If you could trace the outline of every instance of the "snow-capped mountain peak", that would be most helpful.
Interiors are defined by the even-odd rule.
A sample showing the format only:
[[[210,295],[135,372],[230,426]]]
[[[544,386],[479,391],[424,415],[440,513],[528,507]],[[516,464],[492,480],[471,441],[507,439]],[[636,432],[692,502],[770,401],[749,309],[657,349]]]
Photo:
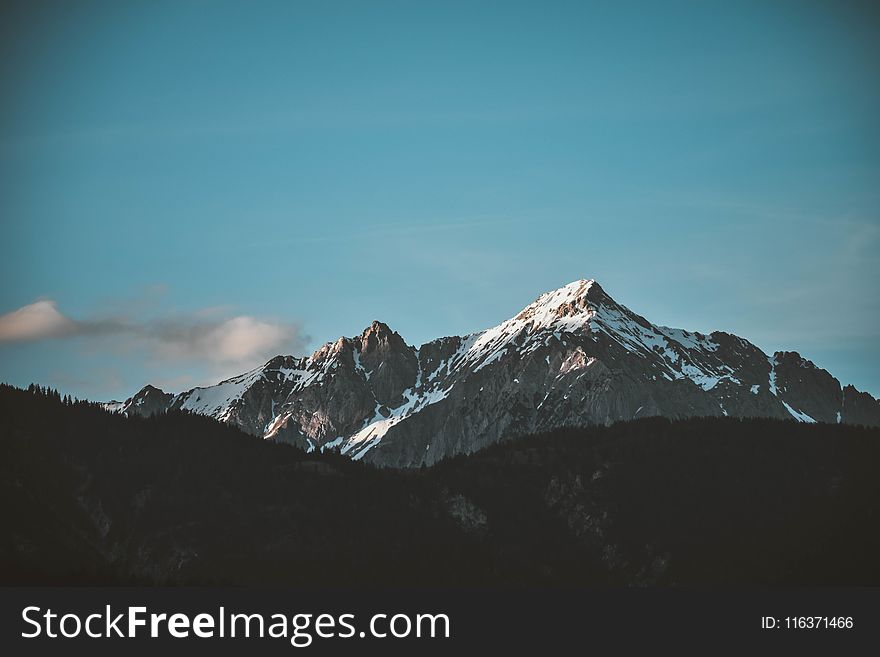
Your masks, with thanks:
[[[269,439],[291,442],[309,450],[336,448],[356,459],[364,458],[383,465],[414,466],[480,448],[509,436],[569,426],[611,422],[647,416],[756,416],[809,421],[880,424],[880,404],[872,396],[847,386],[792,351],[768,355],[746,340],[720,331],[708,335],[655,325],[612,299],[595,280],[579,280],[542,295],[511,318],[494,327],[470,335],[441,338],[415,348],[385,324],[375,320],[358,336],[326,343],[308,357],[278,356],[257,369],[213,386],[193,389],[175,396],[148,387],[124,403],[107,409],[143,415],[172,408],[208,415]]]
[[[601,300],[602,290],[594,280],[577,280],[556,290],[541,295],[536,300],[521,311],[514,319],[521,320],[531,320],[537,325],[546,326],[563,317],[589,316],[595,306],[591,304]]]

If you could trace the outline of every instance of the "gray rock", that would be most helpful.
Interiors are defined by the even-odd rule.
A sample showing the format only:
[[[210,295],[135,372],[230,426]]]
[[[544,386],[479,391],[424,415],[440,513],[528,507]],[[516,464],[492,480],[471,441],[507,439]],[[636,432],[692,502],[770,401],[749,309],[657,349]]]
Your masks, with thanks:
[[[169,407],[206,414],[265,438],[293,443],[307,450],[332,448],[382,466],[409,467],[435,463],[454,454],[470,453],[508,437],[569,426],[604,424],[650,416],[677,418],[700,416],[763,417],[795,420],[880,425],[880,401],[840,382],[795,352],[778,352],[770,356],[743,338],[719,331],[708,335],[654,325],[615,301],[595,281],[577,281],[540,297],[507,322],[476,334],[440,338],[414,349],[385,324],[375,321],[359,336],[325,344],[308,358],[277,356],[262,367],[208,388],[197,388],[173,397],[148,386],[125,404],[129,412],[155,412]]]

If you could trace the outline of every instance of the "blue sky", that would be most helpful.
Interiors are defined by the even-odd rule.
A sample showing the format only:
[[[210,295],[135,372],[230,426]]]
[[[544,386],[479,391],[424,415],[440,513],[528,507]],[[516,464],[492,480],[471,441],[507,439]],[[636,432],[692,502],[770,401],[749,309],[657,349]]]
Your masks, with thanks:
[[[545,291],[579,278],[596,278],[617,300],[658,323],[707,332],[718,328],[742,335],[768,351],[794,348],[846,382],[880,395],[880,120],[880,23],[867,2],[184,2],[4,3],[0,26],[0,313],[11,326],[0,346],[0,379],[22,386],[34,380],[90,399],[123,398],[149,381],[175,391],[242,371],[276,352],[304,353],[340,335],[356,335],[374,318],[387,322],[413,344],[496,325]],[[43,332],[25,335],[35,320]]]

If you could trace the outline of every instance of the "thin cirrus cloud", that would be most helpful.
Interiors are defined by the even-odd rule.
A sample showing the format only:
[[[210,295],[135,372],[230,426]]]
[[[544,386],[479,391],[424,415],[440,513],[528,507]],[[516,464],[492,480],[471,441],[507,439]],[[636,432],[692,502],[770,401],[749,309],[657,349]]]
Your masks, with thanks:
[[[0,344],[80,337],[114,337],[117,341],[115,346],[133,350],[146,348],[154,357],[168,360],[201,362],[215,365],[250,364],[284,350],[294,350],[304,346],[307,341],[296,324],[268,321],[245,315],[226,317],[207,316],[203,313],[140,321],[126,317],[101,317],[76,320],[62,313],[54,300],[44,298],[0,316]]]

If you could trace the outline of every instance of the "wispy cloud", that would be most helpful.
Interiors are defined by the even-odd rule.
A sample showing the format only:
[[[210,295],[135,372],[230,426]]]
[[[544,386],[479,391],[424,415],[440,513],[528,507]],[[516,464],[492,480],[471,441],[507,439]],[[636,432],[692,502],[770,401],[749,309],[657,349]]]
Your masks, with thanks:
[[[115,349],[131,350],[146,349],[153,358],[179,362],[198,362],[221,366],[231,365],[247,366],[285,350],[294,350],[303,346],[307,340],[302,334],[297,324],[267,320],[245,315],[229,316],[223,314],[224,309],[214,309],[152,320],[139,320],[133,317],[94,317],[75,319],[62,313],[53,299],[42,299],[0,316],[0,344],[76,338],[115,338]]]

